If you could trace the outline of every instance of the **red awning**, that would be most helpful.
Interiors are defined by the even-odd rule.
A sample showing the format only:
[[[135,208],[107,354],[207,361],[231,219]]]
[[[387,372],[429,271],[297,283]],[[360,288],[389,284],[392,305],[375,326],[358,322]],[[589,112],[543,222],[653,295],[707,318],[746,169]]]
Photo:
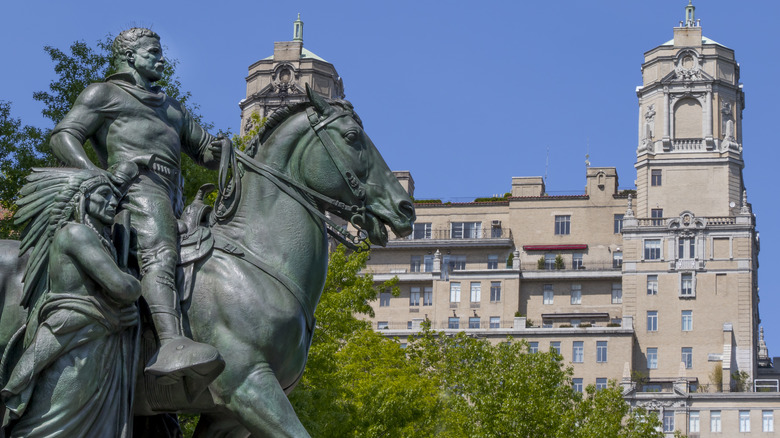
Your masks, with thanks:
[[[588,246],[587,244],[569,244],[567,245],[524,245],[522,250],[529,251],[554,251],[577,250],[587,250]]]

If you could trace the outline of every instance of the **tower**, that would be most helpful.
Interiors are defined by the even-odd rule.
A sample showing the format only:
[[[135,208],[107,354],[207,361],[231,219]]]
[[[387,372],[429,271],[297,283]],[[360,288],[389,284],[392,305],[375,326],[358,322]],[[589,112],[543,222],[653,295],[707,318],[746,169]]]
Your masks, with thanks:
[[[642,66],[643,85],[637,88],[639,106],[639,132],[636,167],[637,171],[637,214],[646,217],[674,217],[687,210],[701,216],[730,216],[739,213],[744,188],[741,173],[744,166],[742,158],[742,113],[745,101],[734,51],[702,35],[702,29],[694,16],[695,7],[690,2],[685,11],[686,18],[675,28],[673,39],[645,53],[645,60]]]
[[[274,54],[250,65],[246,79],[247,87],[246,98],[239,102],[241,113],[241,136],[251,130],[255,123],[251,116],[256,113],[260,118],[266,117],[281,106],[300,102],[306,99],[305,84],[309,85],[315,92],[327,98],[343,99],[345,97],[342,79],[332,64],[303,47],[303,24],[298,13],[298,17],[294,24],[293,41],[274,42]]]
[[[624,218],[623,238],[625,253],[623,266],[624,312],[637,320],[636,334],[635,369],[647,375],[651,381],[663,382],[678,374],[683,365],[690,384],[713,385],[713,372],[721,365],[724,392],[735,385],[732,376],[735,372],[756,373],[758,349],[758,245],[754,218],[747,200],[742,174],[744,166],[742,154],[742,115],[745,101],[734,51],[704,36],[691,1],[685,10],[685,18],[675,30],[673,39],[647,52],[642,67],[643,84],[636,90],[639,106],[637,161],[637,199],[633,211],[630,206]]]

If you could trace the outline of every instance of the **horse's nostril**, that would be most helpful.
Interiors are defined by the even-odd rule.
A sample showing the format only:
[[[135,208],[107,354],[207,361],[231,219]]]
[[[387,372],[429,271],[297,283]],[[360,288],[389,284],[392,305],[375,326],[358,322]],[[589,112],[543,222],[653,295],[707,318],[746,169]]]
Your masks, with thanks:
[[[410,201],[404,200],[399,203],[399,209],[400,213],[407,217],[411,221],[415,220],[416,215],[415,210],[413,205]]]

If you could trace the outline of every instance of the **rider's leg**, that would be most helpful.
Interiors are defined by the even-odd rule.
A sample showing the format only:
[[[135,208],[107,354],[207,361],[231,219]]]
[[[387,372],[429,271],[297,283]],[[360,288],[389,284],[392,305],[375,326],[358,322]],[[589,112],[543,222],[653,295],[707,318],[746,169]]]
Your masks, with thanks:
[[[207,374],[224,365],[217,350],[212,346],[192,341],[182,335],[181,316],[178,294],[174,285],[174,275],[178,257],[177,245],[178,231],[177,222],[173,212],[171,192],[170,188],[160,184],[156,176],[143,172],[137,182],[132,185],[119,207],[130,211],[132,228],[136,230],[138,260],[142,276],[142,295],[149,306],[160,343],[160,351],[150,362],[146,371],[154,375],[169,376],[170,378],[159,383],[172,383],[191,370],[197,375]]]

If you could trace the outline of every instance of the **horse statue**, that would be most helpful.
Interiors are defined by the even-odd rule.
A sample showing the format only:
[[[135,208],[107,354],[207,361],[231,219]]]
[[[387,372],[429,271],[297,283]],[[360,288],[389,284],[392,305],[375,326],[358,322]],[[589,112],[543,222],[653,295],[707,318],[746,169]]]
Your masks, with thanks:
[[[314,312],[322,292],[327,271],[328,247],[327,231],[335,230],[338,238],[354,248],[361,239],[384,246],[388,239],[385,224],[398,236],[410,235],[415,214],[411,200],[364,131],[361,122],[347,101],[327,101],[307,88],[309,102],[289,106],[274,113],[244,151],[235,151],[232,180],[222,186],[222,195],[210,217],[210,226],[197,228],[188,234],[211,237],[196,240],[203,257],[195,258],[184,281],[189,295],[185,328],[194,340],[215,346],[225,360],[225,370],[194,398],[184,382],[165,386],[156,384],[153,377],[139,374],[136,385],[135,414],[148,416],[168,412],[201,414],[194,436],[198,438],[272,437],[309,437],[286,397],[302,376],[314,330]],[[4,347],[25,317],[18,304],[25,258],[18,258],[18,241],[0,241],[0,293],[3,301],[0,316],[0,347]],[[148,332],[141,339],[141,361],[147,360],[154,348],[154,338]],[[333,222],[326,211],[342,218],[359,230],[357,237]]]

